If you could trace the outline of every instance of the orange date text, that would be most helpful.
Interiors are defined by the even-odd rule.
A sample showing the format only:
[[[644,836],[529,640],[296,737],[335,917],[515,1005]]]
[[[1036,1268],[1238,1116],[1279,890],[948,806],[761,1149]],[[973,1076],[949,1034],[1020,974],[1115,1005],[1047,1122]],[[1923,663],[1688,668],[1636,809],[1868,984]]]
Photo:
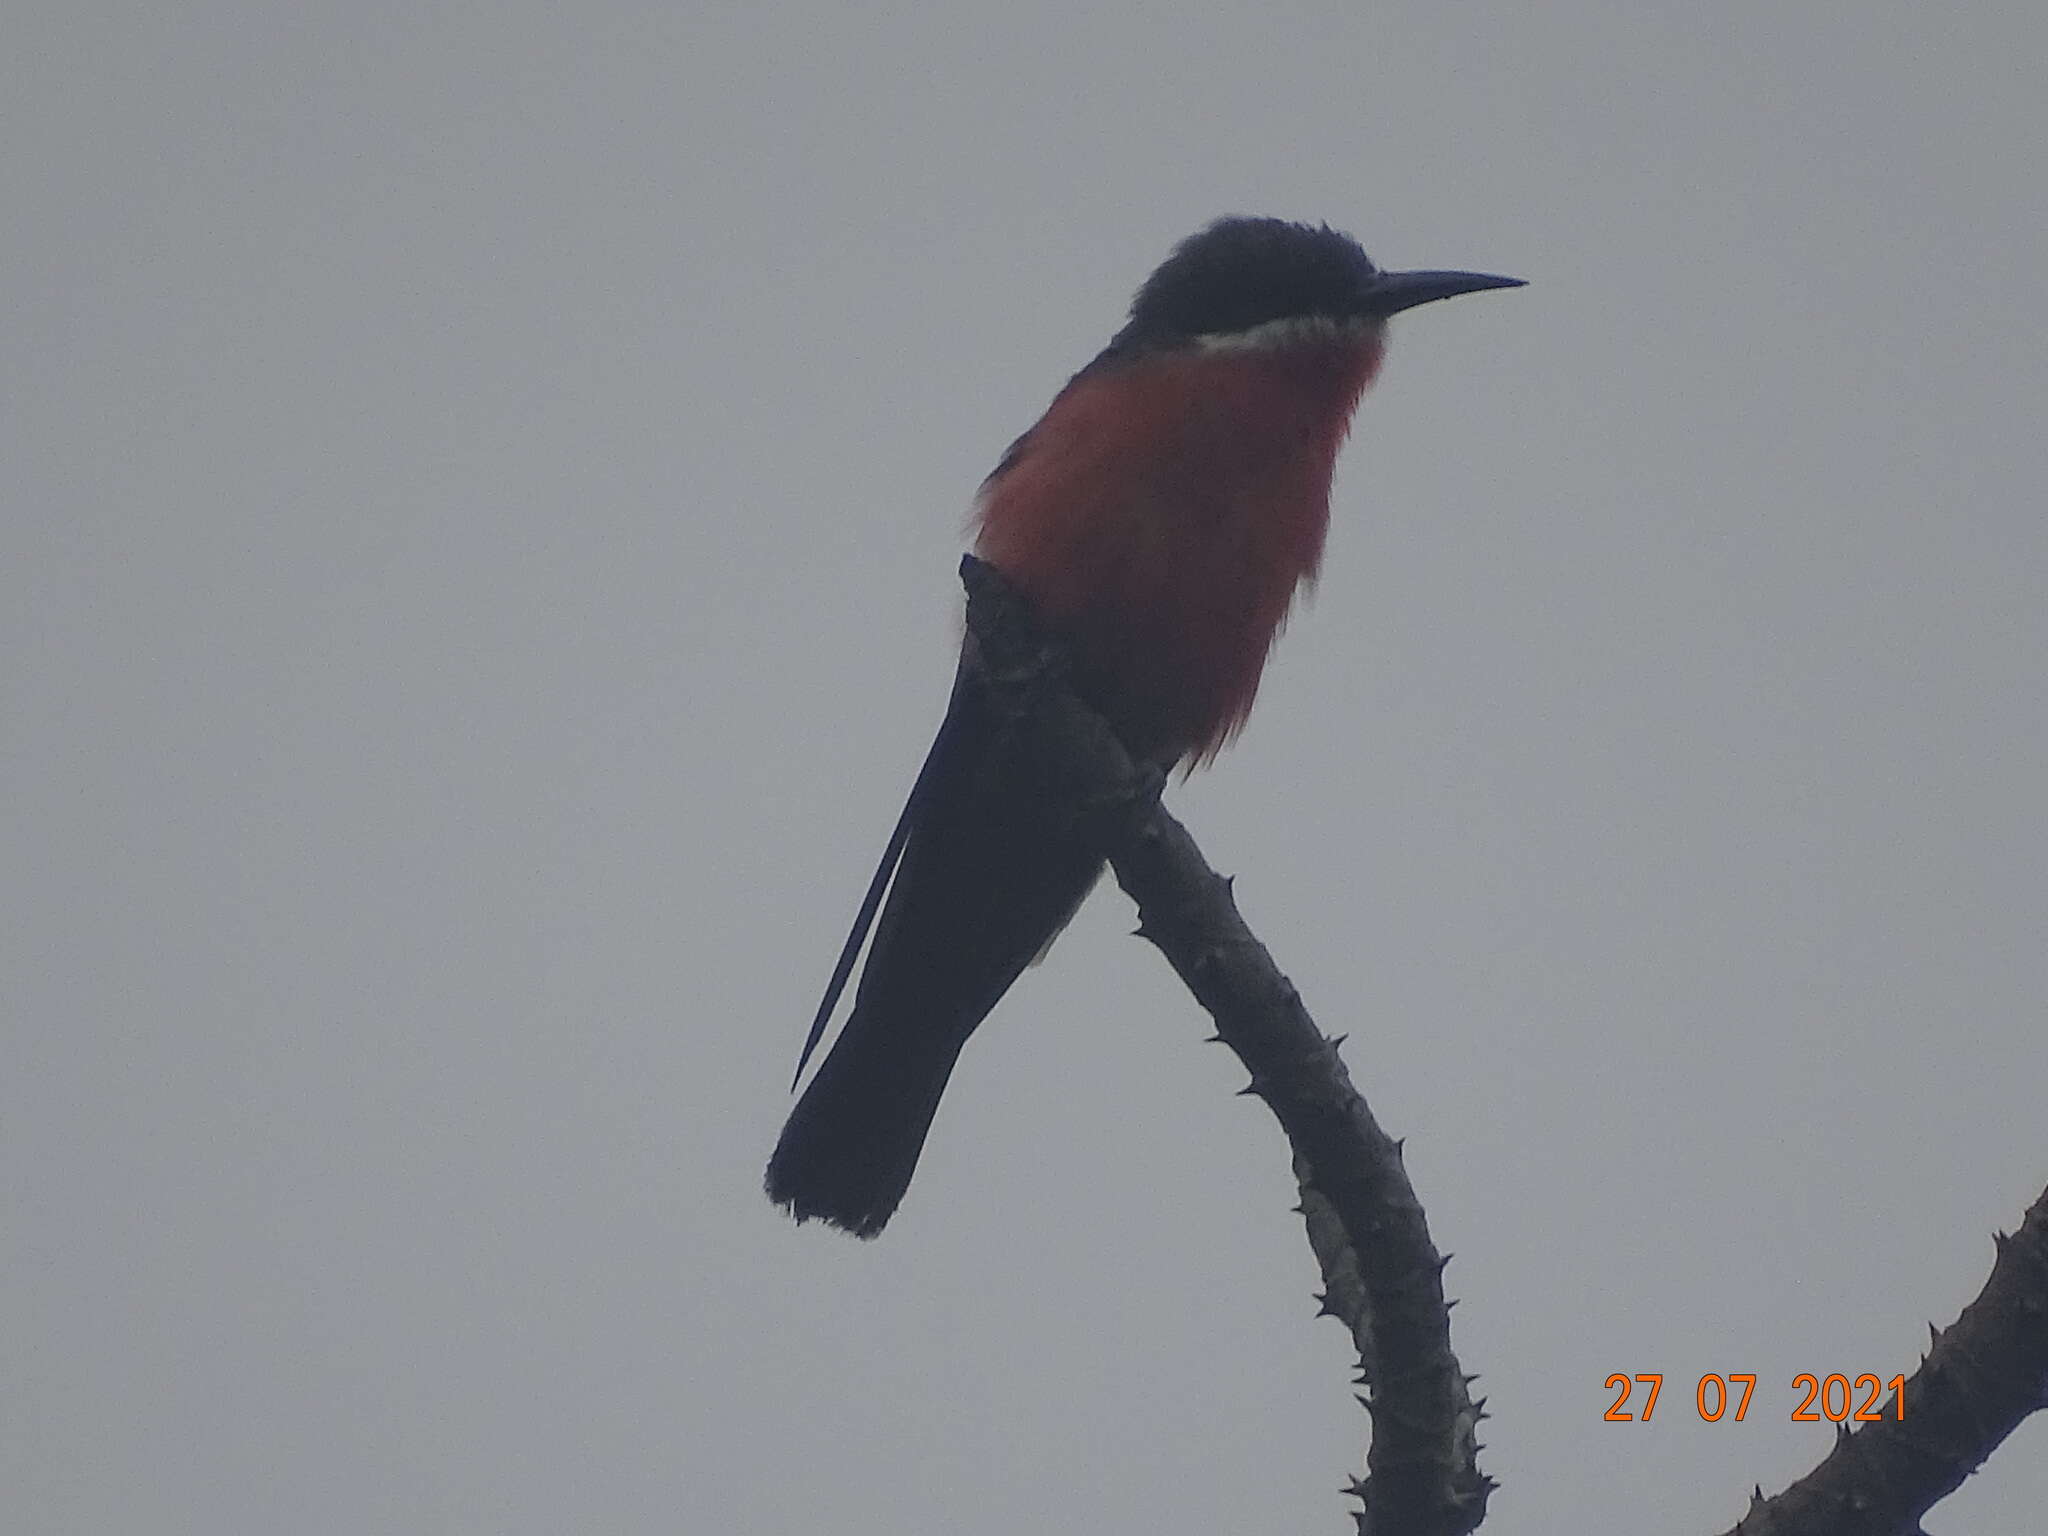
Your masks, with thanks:
[[[1897,1374],[1886,1383],[1871,1372],[1857,1375],[1800,1373],[1791,1380],[1794,1394],[1803,1394],[1789,1414],[1792,1422],[1874,1422],[1889,1418],[1903,1421],[1905,1377]],[[1697,1417],[1705,1422],[1744,1421],[1749,1410],[1758,1379],[1754,1373],[1709,1373],[1697,1379],[1692,1397]],[[1650,1422],[1658,1405],[1664,1378],[1662,1373],[1615,1374],[1606,1378],[1605,1389],[1617,1394],[1603,1417],[1606,1422]]]

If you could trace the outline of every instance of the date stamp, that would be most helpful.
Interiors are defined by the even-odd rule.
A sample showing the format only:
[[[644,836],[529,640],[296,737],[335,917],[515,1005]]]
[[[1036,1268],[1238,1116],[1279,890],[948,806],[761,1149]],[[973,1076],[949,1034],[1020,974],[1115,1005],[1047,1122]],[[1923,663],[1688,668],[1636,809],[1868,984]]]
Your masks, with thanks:
[[[1905,1419],[1904,1375],[1896,1375],[1886,1383],[1871,1372],[1857,1375],[1800,1373],[1791,1380],[1791,1392],[1804,1395],[1789,1413],[1791,1422],[1870,1422]],[[1751,1405],[1759,1377],[1752,1373],[1708,1373],[1698,1378],[1693,1395],[1697,1416],[1704,1422],[1743,1421]],[[1663,1373],[1615,1374],[1606,1379],[1605,1388],[1618,1394],[1603,1417],[1606,1422],[1649,1422],[1656,1410],[1664,1380]]]

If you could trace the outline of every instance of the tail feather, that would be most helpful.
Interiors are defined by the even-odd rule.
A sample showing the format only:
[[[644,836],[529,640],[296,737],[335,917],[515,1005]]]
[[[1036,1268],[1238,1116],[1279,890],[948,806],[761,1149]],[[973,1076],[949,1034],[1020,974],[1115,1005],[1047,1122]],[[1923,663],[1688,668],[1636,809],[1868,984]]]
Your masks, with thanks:
[[[790,1116],[767,1168],[767,1193],[800,1221],[817,1217],[864,1238],[877,1234],[895,1211],[909,1185],[942,1094],[966,1037],[927,1027],[905,1027],[901,1019],[879,1026],[871,1016],[852,1019]]]
[[[790,1116],[767,1170],[767,1193],[799,1219],[821,1218],[866,1238],[882,1230],[908,1186],[951,1071],[965,1042],[1024,968],[1048,945],[1088,892],[1102,866],[1101,849],[1041,803],[1004,755],[1003,732],[970,668],[962,666],[947,715],[842,954],[805,1051],[817,1043],[870,919],[874,932],[849,1019]]]

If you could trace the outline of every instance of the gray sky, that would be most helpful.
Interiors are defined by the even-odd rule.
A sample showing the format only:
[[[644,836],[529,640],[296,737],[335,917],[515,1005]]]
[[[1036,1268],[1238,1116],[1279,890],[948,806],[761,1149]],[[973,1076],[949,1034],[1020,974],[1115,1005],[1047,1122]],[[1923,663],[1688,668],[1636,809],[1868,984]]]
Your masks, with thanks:
[[[11,1533],[1334,1530],[1363,1435],[1339,1329],[1317,1320],[1281,1141],[1113,891],[1102,892],[969,1048],[904,1211],[876,1244],[790,1226],[757,1193],[804,1025],[946,695],[963,513],[978,477],[1117,324],[1131,289],[1180,235],[1230,210],[1330,220],[1388,264],[1509,271],[1532,286],[1404,315],[1343,464],[1323,586],[1284,639],[1245,739],[1172,797],[1408,1152],[1461,1301],[1454,1342],[1489,1394],[1500,1529],[1712,1530],[1823,1454],[1833,1430],[1788,1422],[1796,1372],[1910,1372],[2048,1175],[2048,833],[2048,616],[2043,14],[2038,4],[1910,5],[300,6],[17,6],[5,55],[0,779],[0,1472]],[[1934,1523],[1943,1532],[2030,1529],[2048,1495],[2048,1426],[2031,1423]],[[1701,1371],[1758,1373],[1749,1422],[1701,1425],[1688,1404]],[[1667,1373],[1656,1422],[1603,1424],[1609,1373]]]

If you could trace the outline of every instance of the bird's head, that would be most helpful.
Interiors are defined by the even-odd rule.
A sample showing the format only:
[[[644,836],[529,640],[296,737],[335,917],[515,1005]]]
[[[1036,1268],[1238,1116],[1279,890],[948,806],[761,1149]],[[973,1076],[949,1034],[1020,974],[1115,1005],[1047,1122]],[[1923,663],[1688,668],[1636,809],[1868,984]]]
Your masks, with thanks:
[[[1164,347],[1272,345],[1309,337],[1376,330],[1391,315],[1424,303],[1482,290],[1522,286],[1520,279],[1458,271],[1387,272],[1378,267],[1352,238],[1325,225],[1308,225],[1271,218],[1225,217],[1182,241],[1140,288],[1111,350],[1124,353]]]

